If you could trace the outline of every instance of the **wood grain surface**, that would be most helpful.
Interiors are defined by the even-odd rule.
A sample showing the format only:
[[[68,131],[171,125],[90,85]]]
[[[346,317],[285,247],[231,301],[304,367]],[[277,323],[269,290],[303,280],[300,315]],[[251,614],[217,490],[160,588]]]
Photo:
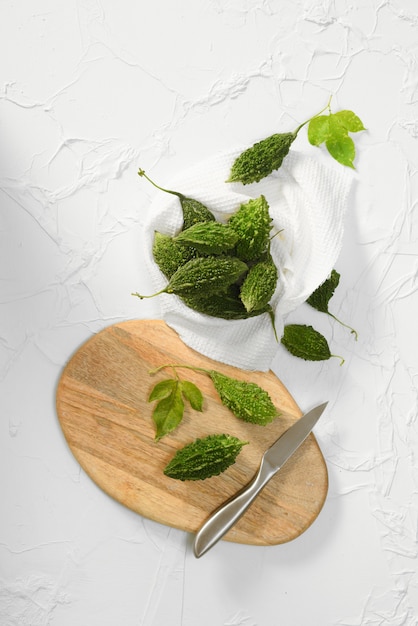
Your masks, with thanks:
[[[155,521],[190,532],[196,532],[212,511],[218,507],[251,479],[258,468],[262,454],[271,443],[301,415],[301,411],[285,387],[272,372],[249,372],[221,364],[204,357],[184,344],[175,332],[160,320],[132,320],[109,326],[84,343],[71,358],[64,369],[57,388],[57,411],[59,420],[70,449],[81,466],[96,484],[112,497],[139,514]],[[294,539],[307,529],[319,514],[327,495],[328,479],[326,464],[314,435],[310,436],[266,487],[238,523],[225,535],[224,539],[245,544],[266,545],[280,544]],[[268,391],[281,415],[265,427],[242,422],[222,405],[209,377],[204,374],[185,369],[179,371],[180,377],[198,384],[205,397],[203,413],[195,412],[187,405],[182,423],[175,431],[156,442],[152,413],[153,405],[148,402],[149,392],[156,382],[173,375],[171,368],[150,376],[150,370],[167,363],[180,363],[216,370],[238,379],[255,382]],[[251,442],[242,449],[235,464],[219,476],[200,481],[178,481],[165,476],[162,471],[177,449],[199,437],[214,433],[227,433]]]

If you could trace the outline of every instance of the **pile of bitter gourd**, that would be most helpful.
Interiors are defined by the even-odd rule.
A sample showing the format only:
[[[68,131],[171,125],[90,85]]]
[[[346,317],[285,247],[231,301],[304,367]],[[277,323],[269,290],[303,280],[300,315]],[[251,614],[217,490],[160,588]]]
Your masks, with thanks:
[[[270,252],[272,223],[266,198],[262,195],[243,204],[224,223],[217,221],[213,213],[198,200],[186,197],[180,193],[165,190],[178,196],[183,214],[183,225],[181,231],[174,237],[155,231],[152,251],[154,260],[168,281],[165,288],[150,297],[135,293],[139,298],[152,297],[161,293],[175,294],[191,309],[207,315],[230,320],[237,320],[268,313],[274,319],[270,301],[275,291],[278,278],[278,271]],[[141,169],[138,173],[150,180]]]
[[[270,252],[272,223],[266,198],[262,195],[245,203],[224,223],[218,222],[212,212],[200,202],[177,191],[168,190],[158,186],[140,169],[138,173],[163,191],[176,195],[179,199],[183,213],[183,228],[174,238],[156,231],[154,238],[153,253],[155,261],[168,281],[163,290],[149,296],[133,293],[140,298],[151,297],[161,293],[176,294],[191,309],[207,315],[230,320],[245,319],[266,313],[270,315],[274,329],[274,315],[270,302],[277,288],[278,271]],[[324,109],[297,127],[293,132],[277,133],[255,144],[240,154],[232,165],[228,182],[239,182],[244,185],[258,182],[279,168],[302,128],[307,124],[309,142],[316,147],[324,144],[330,155],[343,165],[354,168],[355,146],[350,134],[362,131],[364,127],[359,117],[351,111],[343,110],[333,113],[330,106],[331,98]],[[296,324],[285,325],[281,342],[293,355],[308,360],[327,360],[333,355],[324,336],[311,326]],[[335,269],[330,275],[307,300],[308,304],[336,319],[328,310],[328,303],[338,285],[340,276]]]

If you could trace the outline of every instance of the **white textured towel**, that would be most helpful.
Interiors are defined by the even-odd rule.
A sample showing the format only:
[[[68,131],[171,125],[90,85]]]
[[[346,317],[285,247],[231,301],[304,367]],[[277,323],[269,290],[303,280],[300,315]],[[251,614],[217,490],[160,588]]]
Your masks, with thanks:
[[[320,161],[298,152],[290,152],[279,170],[260,182],[248,185],[226,183],[232,163],[242,150],[236,150],[198,164],[170,181],[166,187],[198,200],[207,206],[219,221],[223,221],[249,199],[264,195],[269,204],[273,225],[272,234],[281,231],[271,242],[271,253],[280,273],[277,288],[271,302],[275,315],[275,324],[278,337],[282,336],[285,317],[302,303],[328,276],[333,268],[341,249],[344,217],[352,178],[352,174],[342,167],[335,168],[324,166]],[[185,343],[202,354],[218,361],[244,369],[267,371],[279,347],[273,331],[270,316],[266,314],[243,320],[228,320],[207,316],[190,309],[178,298],[171,294],[159,294],[164,321],[176,331]],[[153,260],[152,247],[155,230],[173,236],[182,228],[182,212],[179,199],[175,196],[158,191],[150,209],[150,216],[145,227],[145,251],[148,268],[156,291],[163,288],[168,282]]]

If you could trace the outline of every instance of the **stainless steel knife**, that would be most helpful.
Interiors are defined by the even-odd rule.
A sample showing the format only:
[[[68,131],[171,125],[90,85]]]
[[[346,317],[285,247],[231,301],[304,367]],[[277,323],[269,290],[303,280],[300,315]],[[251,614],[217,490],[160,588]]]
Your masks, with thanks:
[[[195,537],[194,548],[195,557],[200,557],[218,542],[224,535],[238,520],[245,512],[259,493],[269,481],[283,466],[309,435],[325,409],[328,403],[326,402],[311,410],[299,419],[272,444],[263,455],[259,469],[255,476],[246,486],[214,512],[202,526]]]

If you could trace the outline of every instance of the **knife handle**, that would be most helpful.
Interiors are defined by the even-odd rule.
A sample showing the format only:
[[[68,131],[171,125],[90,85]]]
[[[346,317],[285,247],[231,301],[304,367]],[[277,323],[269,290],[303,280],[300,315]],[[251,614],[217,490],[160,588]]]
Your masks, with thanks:
[[[200,557],[222,538],[226,533],[239,519],[246,511],[258,494],[275,472],[271,472],[271,467],[267,464],[262,462],[259,470],[253,479],[240,491],[214,512],[203,525],[197,533],[194,544],[194,553],[196,557]]]

